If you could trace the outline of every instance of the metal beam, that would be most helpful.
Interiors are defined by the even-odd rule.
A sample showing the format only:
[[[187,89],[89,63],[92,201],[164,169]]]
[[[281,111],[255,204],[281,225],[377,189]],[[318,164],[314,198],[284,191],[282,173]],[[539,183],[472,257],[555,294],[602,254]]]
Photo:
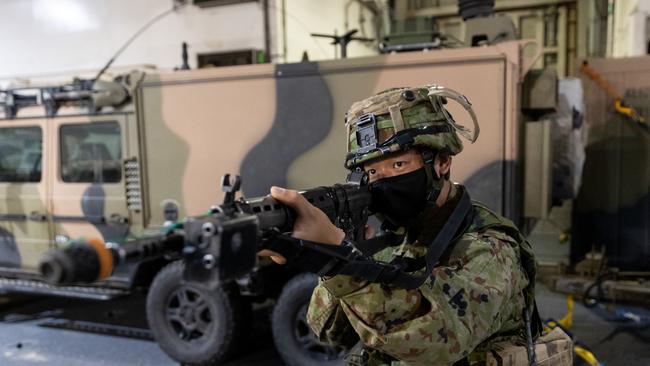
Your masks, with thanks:
[[[496,12],[518,10],[566,4],[575,3],[577,0],[496,0],[495,7]],[[407,10],[406,17],[415,17],[419,16],[428,17],[433,16],[437,18],[442,18],[458,16],[458,5],[448,5],[444,6],[423,8],[416,10]]]

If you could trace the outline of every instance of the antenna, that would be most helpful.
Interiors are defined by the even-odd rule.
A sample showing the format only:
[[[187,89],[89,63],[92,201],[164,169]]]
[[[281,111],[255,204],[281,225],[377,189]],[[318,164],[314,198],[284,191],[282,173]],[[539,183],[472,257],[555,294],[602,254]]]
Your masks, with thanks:
[[[159,14],[153,18],[145,24],[129,38],[125,44],[113,55],[105,65],[98,73],[93,80],[93,83],[97,81],[105,72],[112,64],[116,59],[133,41],[147,29],[152,25],[164,18],[168,15],[187,5],[189,3],[184,0],[183,1],[175,0],[171,9],[165,11]]]
[[[186,42],[183,42],[182,45],[182,64],[180,68],[180,70],[188,70],[190,69],[188,61],[188,46]]]
[[[337,34],[332,35],[315,33],[311,33],[311,36],[314,37],[331,38],[333,40],[331,44],[336,46],[337,44],[340,45],[341,51],[341,58],[347,58],[347,46],[351,41],[356,40],[364,42],[370,42],[374,41],[374,39],[362,37],[354,37],[353,35],[359,31],[357,29],[353,29],[340,36],[336,35]]]

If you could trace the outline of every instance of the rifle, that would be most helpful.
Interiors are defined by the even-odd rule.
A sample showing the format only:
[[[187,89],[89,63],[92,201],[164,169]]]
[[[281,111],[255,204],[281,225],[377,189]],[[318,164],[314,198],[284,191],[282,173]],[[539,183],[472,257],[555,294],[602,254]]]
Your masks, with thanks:
[[[235,195],[241,185],[241,178],[237,175],[232,183],[228,174],[222,178],[222,186],[225,196],[222,204],[211,207],[207,214],[188,218],[168,227],[160,234],[127,241],[121,244],[111,243],[104,244],[96,240],[72,242],[66,249],[55,249],[48,252],[40,264],[40,272],[46,282],[59,285],[74,283],[90,283],[109,277],[117,266],[142,260],[163,257],[171,259],[182,258],[186,263],[184,277],[189,280],[212,284],[233,280],[252,271],[257,264],[257,252],[263,249],[269,249],[279,253],[303,269],[322,274],[334,271],[350,258],[362,255],[355,247],[320,244],[292,238],[286,234],[291,232],[297,214],[289,207],[268,196],[249,199],[241,198],[236,200]],[[344,230],[346,237],[363,243],[371,199],[367,175],[359,170],[348,175],[347,183],[310,189],[301,193],[309,202],[324,212],[334,224]]]

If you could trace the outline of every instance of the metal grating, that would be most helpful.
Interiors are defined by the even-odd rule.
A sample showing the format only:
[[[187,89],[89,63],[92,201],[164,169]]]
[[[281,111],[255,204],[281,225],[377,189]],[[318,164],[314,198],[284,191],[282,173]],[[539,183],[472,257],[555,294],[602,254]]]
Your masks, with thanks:
[[[129,291],[111,288],[84,286],[57,286],[38,281],[30,280],[0,278],[0,292],[9,293],[15,292],[20,293],[25,293],[67,297],[97,300],[108,300],[127,295]]]
[[[142,202],[139,164],[136,158],[125,159],[124,164],[125,187],[126,197],[127,209],[133,211],[142,211]]]

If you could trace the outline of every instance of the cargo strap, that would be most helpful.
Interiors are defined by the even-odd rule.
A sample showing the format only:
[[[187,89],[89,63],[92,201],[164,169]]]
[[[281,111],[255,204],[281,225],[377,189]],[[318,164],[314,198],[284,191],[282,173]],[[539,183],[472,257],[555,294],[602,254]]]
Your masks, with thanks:
[[[328,245],[290,237],[286,235],[279,234],[267,239],[265,247],[282,255],[291,263],[301,269],[323,276],[332,276],[340,274],[358,277],[374,283],[381,283],[407,289],[414,289],[420,287],[427,279],[445,251],[462,228],[472,210],[471,200],[467,191],[463,190],[460,200],[447,221],[428,248],[424,260],[427,270],[421,275],[413,274],[414,268],[397,262],[388,263],[373,260],[369,255],[363,253],[352,243],[346,240],[340,245]]]

